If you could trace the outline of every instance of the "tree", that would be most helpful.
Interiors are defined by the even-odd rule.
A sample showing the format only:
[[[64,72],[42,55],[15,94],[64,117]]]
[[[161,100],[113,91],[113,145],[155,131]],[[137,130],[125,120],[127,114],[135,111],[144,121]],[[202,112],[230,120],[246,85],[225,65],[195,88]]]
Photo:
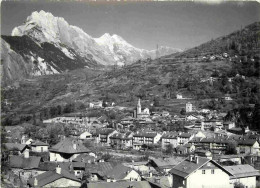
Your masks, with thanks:
[[[156,107],[160,106],[160,99],[161,98],[158,97],[154,98],[154,104],[152,104]]]
[[[227,154],[237,154],[237,148],[236,150],[237,146],[237,142],[235,141],[229,141],[227,147],[226,155]]]
[[[181,115],[185,115],[186,113],[186,111],[183,107],[180,112]]]
[[[166,150],[164,151],[168,154],[172,154],[174,150],[173,145],[171,144],[167,145],[166,146]]]

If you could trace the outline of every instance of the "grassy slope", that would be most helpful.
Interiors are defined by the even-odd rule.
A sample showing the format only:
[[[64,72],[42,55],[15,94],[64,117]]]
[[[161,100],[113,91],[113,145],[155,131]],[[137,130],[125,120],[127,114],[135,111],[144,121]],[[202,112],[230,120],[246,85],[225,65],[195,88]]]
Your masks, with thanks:
[[[215,71],[222,73],[229,72],[232,68],[232,63],[227,60],[217,60],[210,62],[206,62],[199,60],[186,59],[182,62],[182,58],[189,57],[196,55],[204,55],[207,50],[212,54],[217,53],[224,52],[226,43],[221,43],[222,38],[215,41],[211,41],[196,48],[191,49],[178,55],[181,59],[171,58],[174,56],[169,56],[170,60],[165,61],[166,57],[151,61],[138,62],[120,69],[109,71],[86,69],[77,70],[59,75],[43,76],[30,79],[20,83],[19,89],[8,90],[3,92],[3,98],[7,98],[14,104],[13,111],[20,111],[26,113],[30,113],[45,106],[52,106],[54,105],[80,101],[86,104],[88,101],[106,98],[107,100],[114,101],[118,104],[129,106],[134,106],[138,97],[142,98],[144,102],[144,106],[148,106],[156,98],[161,98],[160,103],[165,106],[164,108],[176,113],[185,105],[184,101],[176,101],[174,98],[176,91],[183,91],[193,98],[197,97],[196,93],[192,91],[188,91],[187,86],[173,87],[177,83],[182,81],[190,84],[191,86],[203,78],[208,78]],[[248,27],[241,32],[242,36],[250,35],[249,40],[254,39],[259,23],[258,24]],[[236,33],[223,37],[226,41],[231,41],[238,38],[237,32],[233,32]],[[253,46],[246,48],[250,55],[259,44],[258,43]],[[209,97],[210,92],[215,92],[214,87],[209,87],[210,90],[205,97]],[[170,99],[164,99],[165,95],[170,92]],[[239,54],[232,49],[230,52]],[[253,78],[254,82],[259,79]],[[217,91],[225,95],[222,91]],[[216,49],[214,53],[211,50]],[[194,85],[195,87],[200,85]]]

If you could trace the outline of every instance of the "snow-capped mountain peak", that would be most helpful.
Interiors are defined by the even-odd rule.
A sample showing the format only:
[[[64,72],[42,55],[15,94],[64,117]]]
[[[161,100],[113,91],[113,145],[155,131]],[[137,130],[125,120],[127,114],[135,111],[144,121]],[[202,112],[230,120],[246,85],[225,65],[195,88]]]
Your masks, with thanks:
[[[89,35],[79,27],[70,25],[61,17],[55,17],[50,13],[43,10],[39,12],[35,11],[27,18],[25,23],[20,26],[14,28],[12,32],[12,36],[21,36],[26,35],[33,39],[36,42],[40,44],[45,42],[53,44],[64,52],[65,52],[68,57],[73,59],[73,54],[69,54],[69,50],[64,49],[68,47],[75,50],[78,54],[84,58],[88,58],[90,57],[95,61],[101,64],[106,65],[132,63],[140,59],[151,58],[155,57],[154,55],[154,51],[150,51],[142,49],[137,48],[130,44],[120,36],[115,34],[111,35],[107,33],[98,38],[94,38]]]

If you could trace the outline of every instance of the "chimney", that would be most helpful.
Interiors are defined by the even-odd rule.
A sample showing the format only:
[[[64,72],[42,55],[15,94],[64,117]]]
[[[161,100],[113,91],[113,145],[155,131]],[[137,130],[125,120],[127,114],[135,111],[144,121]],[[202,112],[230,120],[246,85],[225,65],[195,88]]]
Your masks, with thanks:
[[[24,158],[29,158],[29,149],[25,149],[24,154]]]
[[[150,171],[149,176],[152,177],[153,175],[152,171],[151,173]]]
[[[197,155],[195,158],[195,163],[198,164],[199,162],[199,157]]]
[[[189,157],[189,161],[192,162],[193,160],[193,156],[191,154]]]
[[[57,174],[61,174],[61,167],[58,165],[56,168],[56,172]]]
[[[37,187],[38,185],[38,181],[36,177],[34,180],[34,187]]]
[[[76,151],[77,147],[76,142],[74,140],[73,143],[73,149],[75,149]]]

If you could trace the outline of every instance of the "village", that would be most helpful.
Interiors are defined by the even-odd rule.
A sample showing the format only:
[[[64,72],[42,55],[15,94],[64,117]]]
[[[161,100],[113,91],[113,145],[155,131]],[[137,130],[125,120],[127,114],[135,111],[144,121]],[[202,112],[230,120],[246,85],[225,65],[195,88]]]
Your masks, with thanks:
[[[97,117],[73,114],[56,117],[51,119],[43,120],[43,124],[62,124],[70,127],[70,131],[65,135],[56,135],[60,139],[54,144],[47,139],[35,140],[25,133],[19,138],[12,138],[13,130],[7,130],[7,141],[2,152],[2,158],[9,168],[8,173],[4,174],[4,180],[9,187],[95,187],[134,187],[161,188],[198,187],[243,187],[252,188],[258,186],[260,163],[260,137],[256,131],[252,131],[248,127],[244,129],[237,127],[235,121],[226,121],[227,113],[205,109],[199,109],[179,92],[176,96],[176,100],[185,101],[184,111],[178,114],[172,114],[166,110],[151,112],[148,106],[142,107],[142,100],[139,98],[131,115],[123,117],[119,122],[112,122],[113,127],[103,116]],[[125,110],[123,106],[118,106],[113,102],[109,104],[103,101],[94,101],[89,103],[87,110],[100,110],[109,111],[114,109]],[[225,96],[223,100],[231,101],[231,96]],[[182,122],[179,127],[174,126],[177,122]]]

